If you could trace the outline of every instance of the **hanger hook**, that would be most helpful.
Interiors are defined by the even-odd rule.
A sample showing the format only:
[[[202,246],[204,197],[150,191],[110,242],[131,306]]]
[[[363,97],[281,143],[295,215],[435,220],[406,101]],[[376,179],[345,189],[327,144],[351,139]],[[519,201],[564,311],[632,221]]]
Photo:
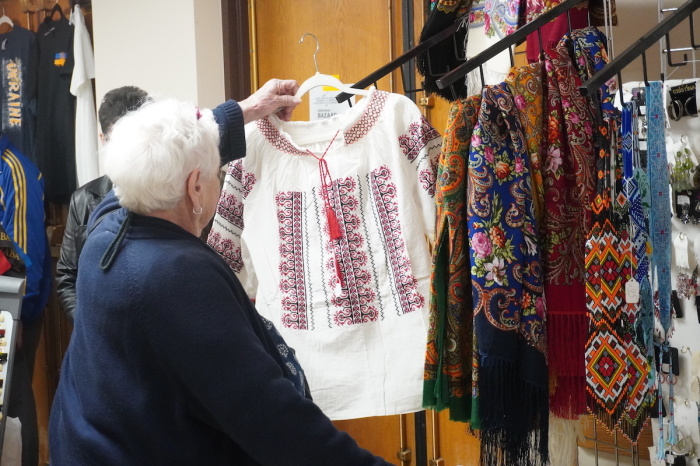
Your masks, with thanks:
[[[318,39],[314,34],[308,32],[303,35],[299,41],[299,43],[303,43],[306,36],[312,36],[316,43],[316,49],[313,56],[314,65],[315,67],[316,73],[319,73],[319,69],[317,61],[317,55],[320,49],[320,43]]]

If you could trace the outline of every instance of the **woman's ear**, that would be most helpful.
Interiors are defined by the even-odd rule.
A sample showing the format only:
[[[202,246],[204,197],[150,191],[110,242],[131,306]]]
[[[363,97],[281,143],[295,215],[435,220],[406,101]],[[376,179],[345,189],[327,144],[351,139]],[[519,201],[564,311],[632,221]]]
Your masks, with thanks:
[[[196,169],[188,175],[186,182],[186,186],[187,194],[191,202],[194,207],[201,205],[200,198],[203,190],[202,175],[200,169]]]

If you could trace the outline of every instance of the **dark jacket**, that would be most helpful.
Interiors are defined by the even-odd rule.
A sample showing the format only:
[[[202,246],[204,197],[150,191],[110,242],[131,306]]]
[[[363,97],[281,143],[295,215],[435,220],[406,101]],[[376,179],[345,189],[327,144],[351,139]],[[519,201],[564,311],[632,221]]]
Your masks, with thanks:
[[[89,217],[94,210],[112,188],[112,183],[105,175],[86,184],[74,192],[70,200],[68,216],[56,271],[56,280],[57,292],[62,306],[70,321],[73,322],[76,305],[76,284],[79,256],[86,239],[88,230],[87,226]],[[245,133],[243,127],[243,116],[239,105],[232,99],[212,109],[215,119],[219,125],[220,141],[219,149],[222,159],[222,165],[245,155]]]
[[[127,218],[126,209],[112,210],[108,195],[94,216],[107,212],[91,232],[83,250],[78,285],[78,307],[73,335],[62,366],[60,381],[51,411],[49,434],[52,465],[171,465],[388,466],[387,462],[358,447],[351,437],[338,429],[304,393],[299,383],[300,369],[288,362],[293,354],[271,324],[260,317],[227,263],[201,240],[176,225],[161,219],[134,214],[121,243],[108,263],[101,264]]]
[[[112,183],[105,175],[86,184],[74,192],[70,200],[68,216],[60,252],[60,256],[57,264],[56,281],[57,291],[61,304],[69,319],[73,322],[76,303],[76,292],[75,288],[78,266],[78,260],[87,236],[87,227],[89,216],[112,188]]]

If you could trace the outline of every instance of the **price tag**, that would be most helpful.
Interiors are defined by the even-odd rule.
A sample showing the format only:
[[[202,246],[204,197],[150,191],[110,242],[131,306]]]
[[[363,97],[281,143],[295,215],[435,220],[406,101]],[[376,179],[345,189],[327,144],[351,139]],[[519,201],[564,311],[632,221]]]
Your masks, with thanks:
[[[639,302],[640,286],[638,282],[633,278],[632,278],[626,282],[625,287],[625,296],[627,304],[635,304]]]

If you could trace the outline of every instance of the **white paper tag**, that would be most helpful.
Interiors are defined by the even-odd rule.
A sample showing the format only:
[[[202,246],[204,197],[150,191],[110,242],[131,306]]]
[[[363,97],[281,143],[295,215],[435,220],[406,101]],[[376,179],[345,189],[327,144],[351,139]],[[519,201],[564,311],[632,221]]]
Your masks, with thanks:
[[[673,240],[675,255],[675,265],[682,269],[688,269],[690,268],[688,260],[688,239],[686,235],[682,232]]]
[[[627,304],[635,304],[639,302],[640,286],[638,282],[633,278],[632,278],[626,282],[625,287],[625,296]]]

